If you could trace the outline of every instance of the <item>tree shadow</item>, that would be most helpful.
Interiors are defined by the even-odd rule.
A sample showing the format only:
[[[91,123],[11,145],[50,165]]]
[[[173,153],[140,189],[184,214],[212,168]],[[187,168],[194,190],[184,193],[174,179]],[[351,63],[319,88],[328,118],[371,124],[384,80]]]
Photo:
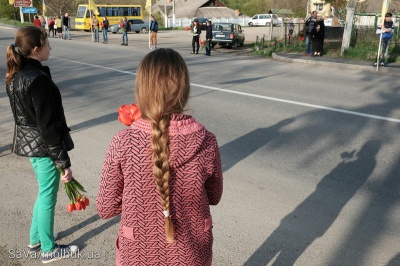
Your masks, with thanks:
[[[223,172],[227,171],[232,167],[239,162],[252,154],[253,152],[262,147],[275,138],[280,135],[280,129],[285,126],[289,124],[296,120],[294,118],[290,118],[281,121],[273,126],[265,128],[259,128],[244,135],[224,145],[219,148],[222,160],[222,168]]]
[[[329,228],[338,216],[343,207],[354,195],[358,190],[367,180],[375,168],[376,164],[376,157],[381,146],[381,141],[375,140],[370,140],[363,145],[355,155],[355,151],[341,153],[342,161],[336,167],[319,182],[314,192],[309,196],[294,210],[284,218],[282,220],[279,226],[268,238],[251,256],[245,263],[246,266],[255,265],[266,265],[273,262],[271,265],[294,265],[295,262],[314,240],[322,236]]]

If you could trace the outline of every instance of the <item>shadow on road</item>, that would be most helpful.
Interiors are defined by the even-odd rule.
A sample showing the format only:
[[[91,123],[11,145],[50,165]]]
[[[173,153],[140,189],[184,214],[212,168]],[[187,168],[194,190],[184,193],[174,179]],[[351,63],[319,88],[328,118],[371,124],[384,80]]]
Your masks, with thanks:
[[[118,113],[116,112],[114,112],[109,114],[94,118],[80,123],[75,125],[70,126],[71,130],[73,133],[79,131],[92,127],[96,126],[110,122],[115,121],[118,119]]]
[[[265,145],[272,140],[280,135],[280,129],[285,126],[289,124],[296,120],[294,118],[290,118],[281,121],[273,126],[265,128],[259,128],[228,143],[220,147],[220,152],[222,160],[222,169],[224,173],[226,171],[242,160],[249,156],[254,152]]]
[[[270,263],[276,258],[272,265],[294,265],[295,262],[314,240],[322,236],[328,230],[340,213],[342,209],[358,190],[367,180],[375,168],[376,164],[376,156],[381,146],[381,142],[376,140],[370,140],[364,144],[361,148],[355,155],[351,152],[347,153],[342,153],[342,162],[337,166],[319,182],[315,191],[294,210],[284,218],[282,220],[279,226],[268,238],[251,256],[245,263],[246,266],[259,265],[266,265]]]
[[[97,235],[100,234],[109,228],[120,222],[120,215],[111,219],[97,227],[89,231],[88,231],[78,238],[74,240],[74,241],[70,244],[79,246],[80,250],[83,250],[86,246],[87,240],[88,240]],[[59,232],[59,239],[61,239],[89,225],[90,224],[100,220],[100,217],[96,214],[82,222],[67,229],[67,230]]]

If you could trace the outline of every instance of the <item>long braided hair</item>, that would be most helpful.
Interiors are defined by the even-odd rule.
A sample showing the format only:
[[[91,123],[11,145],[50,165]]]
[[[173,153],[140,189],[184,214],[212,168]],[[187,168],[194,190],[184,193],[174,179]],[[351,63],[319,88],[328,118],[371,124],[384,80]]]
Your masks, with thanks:
[[[160,48],[147,54],[138,67],[136,82],[136,100],[142,114],[142,118],[150,121],[152,130],[152,148],[153,174],[155,178],[156,187],[160,195],[165,221],[165,226],[166,240],[173,243],[174,235],[174,229],[170,214],[171,193],[169,184],[170,172],[170,168],[169,157],[170,153],[169,146],[169,135],[168,130],[171,117],[172,114],[179,114],[183,112],[189,96],[190,88],[189,73],[185,62],[179,53],[171,49]]]

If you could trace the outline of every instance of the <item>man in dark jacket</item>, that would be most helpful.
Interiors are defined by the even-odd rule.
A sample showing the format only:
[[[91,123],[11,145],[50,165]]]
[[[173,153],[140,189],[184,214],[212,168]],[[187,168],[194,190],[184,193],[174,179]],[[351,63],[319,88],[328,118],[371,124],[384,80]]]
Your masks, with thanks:
[[[206,55],[209,56],[211,55],[212,43],[211,44],[212,38],[212,30],[211,21],[208,20],[206,23],[206,45],[205,47],[206,51]]]
[[[67,11],[62,19],[63,31],[63,39],[66,40],[68,34],[68,40],[71,40],[70,33],[70,23],[69,14]]]
[[[313,11],[311,17],[307,19],[306,23],[305,24],[305,32],[304,32],[306,36],[305,40],[306,44],[306,54],[307,56],[311,56],[313,52],[311,48],[311,32],[314,27],[314,23],[316,22],[317,16],[317,11]]]
[[[155,50],[156,49],[157,41],[157,39],[158,23],[155,19],[153,15],[151,15],[150,35],[150,48],[151,50]]]

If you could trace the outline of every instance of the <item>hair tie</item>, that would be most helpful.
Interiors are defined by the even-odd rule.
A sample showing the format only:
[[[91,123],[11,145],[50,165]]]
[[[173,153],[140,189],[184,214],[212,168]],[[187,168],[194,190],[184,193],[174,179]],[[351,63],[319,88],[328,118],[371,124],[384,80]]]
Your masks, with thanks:
[[[166,218],[170,216],[169,210],[164,210],[163,213],[165,217]]]

